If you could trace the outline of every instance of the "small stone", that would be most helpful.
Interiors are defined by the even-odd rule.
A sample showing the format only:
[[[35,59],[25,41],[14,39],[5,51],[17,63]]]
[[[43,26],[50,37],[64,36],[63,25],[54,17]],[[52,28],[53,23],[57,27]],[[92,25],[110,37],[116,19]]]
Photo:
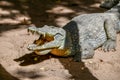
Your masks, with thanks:
[[[102,58],[101,60],[100,58],[100,62],[103,62]]]
[[[85,68],[86,67],[81,67],[81,70],[84,70]]]
[[[90,64],[94,63],[92,62],[94,61],[89,61]]]
[[[85,62],[85,66],[86,65],[89,63]]]
[[[43,67],[41,67],[40,70],[44,71],[47,70]]]
[[[37,61],[39,59],[36,57],[35,56],[34,61]]]
[[[64,70],[65,75],[66,74],[69,74],[69,71],[68,70]]]

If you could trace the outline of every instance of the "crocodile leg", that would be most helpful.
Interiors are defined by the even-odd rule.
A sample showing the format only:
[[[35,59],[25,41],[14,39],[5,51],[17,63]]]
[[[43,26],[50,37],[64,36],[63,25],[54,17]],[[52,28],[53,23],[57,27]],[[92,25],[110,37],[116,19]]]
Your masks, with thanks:
[[[88,59],[93,57],[94,55],[94,50],[93,46],[88,43],[88,41],[84,41],[81,45],[81,58],[84,59]]]
[[[103,44],[102,49],[105,51],[109,51],[113,49],[114,50],[115,50],[116,44],[116,32],[114,28],[116,26],[112,23],[114,22],[110,19],[108,20],[106,20],[104,26],[107,37],[107,41]]]

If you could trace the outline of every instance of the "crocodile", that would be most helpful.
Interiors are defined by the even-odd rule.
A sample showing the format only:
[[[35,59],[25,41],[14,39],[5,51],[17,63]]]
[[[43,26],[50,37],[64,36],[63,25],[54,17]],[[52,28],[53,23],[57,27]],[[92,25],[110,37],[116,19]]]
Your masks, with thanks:
[[[69,56],[73,56],[74,61],[80,61],[83,59],[88,59],[93,57],[95,52],[93,51],[96,49],[100,47],[102,47],[102,50],[107,51],[115,50],[116,46],[116,35],[120,30],[119,16],[120,3],[109,10],[103,13],[97,13],[85,14],[79,15],[71,19],[65,26],[61,27],[50,26],[46,25],[40,28],[38,28],[34,26],[29,27],[28,30],[29,31],[36,33],[40,35],[40,37],[39,39],[34,42],[36,43],[30,44],[28,45],[28,49],[35,52],[36,54],[40,55],[44,55],[50,53],[54,55],[66,57]],[[41,36],[42,34],[42,38]],[[47,39],[48,37],[48,41]]]

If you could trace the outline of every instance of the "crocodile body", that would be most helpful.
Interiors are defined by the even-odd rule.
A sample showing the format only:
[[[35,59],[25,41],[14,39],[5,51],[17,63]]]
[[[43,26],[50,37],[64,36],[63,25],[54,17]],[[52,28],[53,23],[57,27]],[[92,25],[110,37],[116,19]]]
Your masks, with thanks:
[[[96,13],[92,14],[84,14],[73,18],[71,21],[76,23],[77,25],[78,30],[79,38],[79,44],[78,42],[73,40],[74,42],[72,43],[76,44],[75,43],[80,45],[81,56],[78,52],[77,54],[73,54],[77,56],[75,56],[75,58],[77,57],[78,58],[78,55],[82,58],[89,58],[93,57],[94,53],[94,51],[93,50],[98,48],[99,47],[103,45],[103,48],[104,51],[109,51],[111,49],[115,48],[116,37],[116,33],[119,32],[120,28],[119,27],[119,19],[117,15],[112,13]],[[70,29],[70,26],[69,26],[69,27],[64,29],[69,30],[67,29],[71,30],[72,33],[73,29]],[[111,40],[111,42],[106,45],[107,41],[110,40]],[[110,29],[108,29],[106,31],[106,27]],[[67,25],[63,27],[63,28],[67,26],[69,23]],[[73,31],[77,32],[75,31],[77,31],[77,29]],[[79,46],[77,45],[72,45],[75,46]],[[74,33],[73,36],[75,36],[76,37]],[[104,45],[102,44],[106,44],[105,45]],[[113,43],[112,41],[113,39]],[[109,45],[111,44],[113,45]],[[73,52],[75,52],[74,50]]]
[[[96,49],[101,46],[104,51],[110,51],[111,49],[115,49],[116,45],[116,33],[120,31],[119,18],[119,8],[116,6],[104,13],[99,13],[85,14],[74,17],[71,21],[62,28],[53,27],[49,26],[45,26],[41,28],[31,27],[28,30],[37,32],[38,34],[42,34],[44,35],[45,33],[50,34],[54,36],[54,40],[38,46],[35,44],[30,45],[29,44],[28,49],[34,51],[38,50],[38,52],[37,54],[41,55],[46,54],[50,52],[54,54],[55,56],[58,52],[59,54],[59,50],[63,50],[64,53],[61,54],[64,54],[59,56],[67,56],[74,55],[74,60],[76,61],[80,61],[81,57],[82,59],[91,58],[92,58],[94,54],[94,49]]]
[[[104,25],[107,23],[104,23],[108,20],[110,20],[110,23],[111,21],[113,25],[114,23],[114,28],[112,29],[117,29],[117,26],[119,25],[117,25],[119,21],[118,17],[116,15],[109,13],[96,13],[94,14],[84,14],[76,17],[71,20],[75,21],[78,25],[79,33],[80,36],[79,37],[80,42],[78,43],[81,44],[87,41],[92,47],[93,45],[94,50],[95,49],[102,45],[107,39],[107,37]],[[107,24],[108,26],[112,24]]]

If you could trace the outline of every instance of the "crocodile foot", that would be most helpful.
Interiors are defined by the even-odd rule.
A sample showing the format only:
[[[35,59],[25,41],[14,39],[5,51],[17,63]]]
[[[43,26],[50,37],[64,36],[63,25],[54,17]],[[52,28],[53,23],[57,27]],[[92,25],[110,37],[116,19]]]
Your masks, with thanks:
[[[114,40],[108,39],[110,40],[108,40],[103,44],[102,49],[103,50],[106,52],[107,51],[115,51],[116,49],[115,50],[116,45],[116,41]]]

